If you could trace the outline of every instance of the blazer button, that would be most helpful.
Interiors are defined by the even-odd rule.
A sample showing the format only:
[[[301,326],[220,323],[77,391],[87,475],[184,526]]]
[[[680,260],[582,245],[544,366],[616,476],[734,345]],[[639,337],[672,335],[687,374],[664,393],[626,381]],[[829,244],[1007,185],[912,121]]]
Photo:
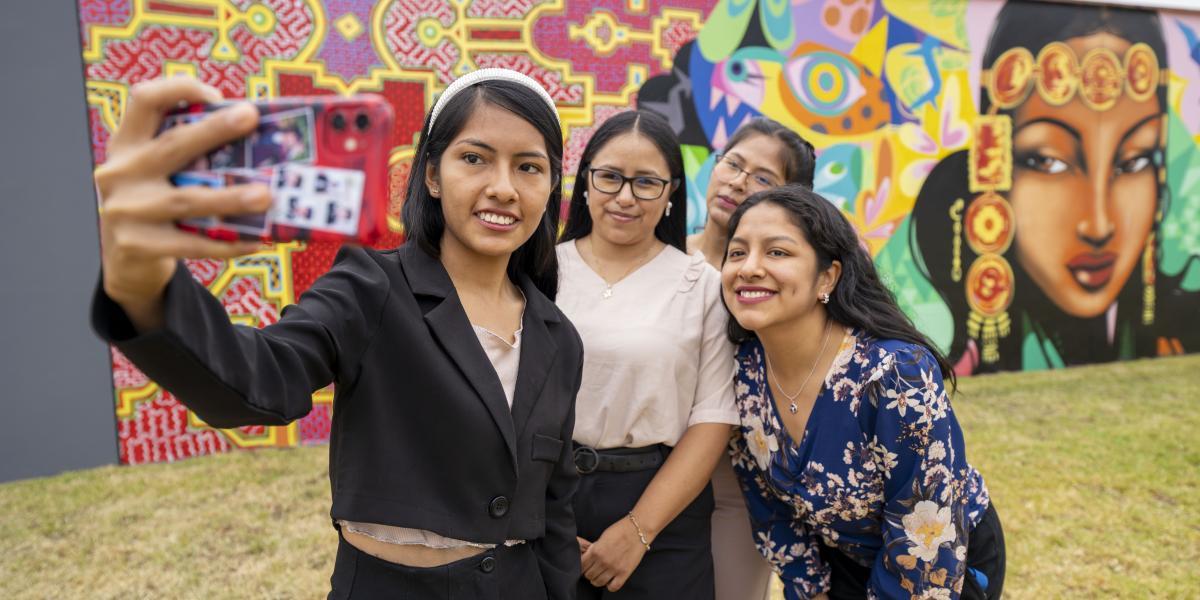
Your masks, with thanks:
[[[501,518],[507,514],[509,507],[509,500],[504,496],[497,496],[490,502],[488,510],[490,515],[494,518]]]
[[[481,561],[479,565],[480,570],[485,573],[490,573],[494,571],[495,567],[495,558],[491,556],[485,556]]]

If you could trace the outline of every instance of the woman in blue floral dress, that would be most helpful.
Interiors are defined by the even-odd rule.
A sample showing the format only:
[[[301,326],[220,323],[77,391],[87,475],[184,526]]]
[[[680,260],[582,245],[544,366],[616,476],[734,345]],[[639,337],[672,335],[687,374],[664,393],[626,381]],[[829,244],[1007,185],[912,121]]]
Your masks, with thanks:
[[[1004,536],[981,475],[967,461],[962,432],[950,405],[942,373],[954,373],[944,358],[898,308],[853,229],[837,209],[815,193],[798,185],[757,193],[738,208],[730,218],[730,239],[722,270],[724,299],[732,314],[730,336],[738,346],[736,393],[741,426],[733,441],[733,463],[748,503],[756,545],[782,578],[788,600],[816,598],[999,598],[1004,580]]]

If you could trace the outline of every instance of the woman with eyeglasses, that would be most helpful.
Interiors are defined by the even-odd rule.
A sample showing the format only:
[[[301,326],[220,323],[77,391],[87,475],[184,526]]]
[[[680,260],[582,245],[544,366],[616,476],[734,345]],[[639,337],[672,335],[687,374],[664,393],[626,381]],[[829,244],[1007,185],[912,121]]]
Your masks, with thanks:
[[[706,193],[707,217],[704,230],[687,238],[689,253],[698,253],[718,270],[729,238],[728,227],[730,216],[751,194],[787,184],[797,183],[811,188],[815,166],[815,155],[812,145],[793,131],[770,118],[758,117],[737,128],[714,165]],[[712,538],[717,600],[764,599],[770,582],[770,567],[755,547],[746,506],[729,460],[721,460],[714,474],[712,482],[715,499],[715,508],[712,520]]]
[[[578,329],[586,351],[581,386],[576,402],[575,461],[582,478],[574,503],[582,565],[578,599],[713,599],[714,587],[710,529],[713,499],[709,482],[714,466],[723,459],[737,415],[733,402],[733,349],[726,337],[727,314],[721,303],[719,273],[702,258],[685,253],[686,198],[679,141],[664,118],[650,112],[632,111],[617,115],[600,126],[585,148],[577,171],[567,225],[557,253],[561,270],[557,304]]]

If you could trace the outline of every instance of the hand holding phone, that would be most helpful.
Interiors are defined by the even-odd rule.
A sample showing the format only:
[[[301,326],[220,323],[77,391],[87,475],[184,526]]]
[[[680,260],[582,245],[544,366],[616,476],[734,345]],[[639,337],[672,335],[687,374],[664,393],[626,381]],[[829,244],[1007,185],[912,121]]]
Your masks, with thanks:
[[[272,207],[262,214],[193,218],[180,221],[180,227],[217,239],[322,240],[369,244],[386,232],[387,182],[387,139],[394,119],[390,105],[378,96],[368,95],[349,98],[321,97],[293,98],[255,103],[260,116],[257,127],[248,136],[215,148],[171,176],[175,186],[201,186],[217,189],[249,183],[268,185],[272,196]],[[167,115],[162,131],[204,119],[207,114],[225,105],[193,105]]]
[[[258,110],[246,103],[221,108],[209,118],[177,128],[168,135],[157,135],[166,112],[182,103],[218,102],[222,96],[218,91],[191,78],[165,78],[133,85],[120,125],[108,141],[106,162],[96,168],[94,175],[99,202],[103,287],[108,297],[122,306],[138,331],[154,330],[162,321],[162,293],[177,268],[179,258],[230,258],[255,251],[259,242],[219,241],[179,230],[175,222],[192,218],[261,213],[270,206],[269,187],[262,185],[244,185],[214,189],[200,186],[178,187],[171,185],[169,176],[191,164],[197,156],[248,135],[257,126]]]

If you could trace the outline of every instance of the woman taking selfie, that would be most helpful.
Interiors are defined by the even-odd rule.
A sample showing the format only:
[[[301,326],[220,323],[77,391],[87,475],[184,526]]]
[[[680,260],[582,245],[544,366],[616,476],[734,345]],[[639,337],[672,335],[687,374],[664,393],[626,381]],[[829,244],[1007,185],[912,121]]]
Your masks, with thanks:
[[[266,188],[241,186],[219,189],[171,187],[167,177],[202,153],[253,131],[257,114],[248,104],[227,108],[202,121],[154,138],[165,111],[183,102],[220,101],[217,91],[189,79],[163,79],[135,87],[121,127],[109,145],[109,160],[95,171],[102,202],[103,277],[93,305],[93,326],[146,373],[212,426],[283,425],[309,413],[312,393],[334,382],[336,393],[330,445],[331,517],[341,535],[329,598],[571,598],[580,572],[571,502],[577,479],[569,443],[582,359],[579,336],[553,304],[558,275],[554,244],[560,198],[561,128],[550,96],[529,78],[512,71],[489,69],[469,74],[449,86],[426,117],[403,209],[408,241],[390,252],[344,246],[332,267],[276,323],[261,330],[232,325],[222,305],[190,277],[180,258],[229,258],[252,251],[258,244],[220,242],[176,230],[174,219],[261,212],[270,204]]]
[[[724,335],[728,317],[721,305],[719,274],[701,258],[684,253],[685,194],[679,144],[666,121],[656,114],[634,111],[614,116],[599,127],[585,149],[579,167],[563,242],[557,247],[563,276],[557,303],[578,328],[586,351],[574,433],[576,463],[582,477],[575,505],[583,572],[578,598],[713,599],[713,569],[710,542],[710,523],[713,501],[708,484],[714,465],[724,456],[732,425],[738,421],[733,405],[733,353]]]
[[[723,297],[737,324],[731,323],[730,338],[738,344],[737,402],[742,425],[735,439],[735,471],[743,484],[757,544],[783,578],[786,598],[1000,598],[1004,576],[1004,536],[981,475],[967,462],[963,438],[941,377],[951,371],[947,361],[900,311],[848,221],[834,206],[807,188],[793,185],[753,195],[730,218],[730,241],[722,271]]]
[[[813,146],[793,131],[766,117],[758,117],[747,122],[737,129],[714,165],[706,193],[707,216],[704,229],[688,238],[689,253],[700,252],[710,264],[719,270],[728,240],[729,215],[751,194],[789,183],[798,183],[812,188],[815,163]],[[712,540],[715,571],[716,600],[759,600],[766,597],[770,575],[770,566],[755,548],[744,499],[728,460],[720,460],[712,478],[715,505],[712,521]]]

